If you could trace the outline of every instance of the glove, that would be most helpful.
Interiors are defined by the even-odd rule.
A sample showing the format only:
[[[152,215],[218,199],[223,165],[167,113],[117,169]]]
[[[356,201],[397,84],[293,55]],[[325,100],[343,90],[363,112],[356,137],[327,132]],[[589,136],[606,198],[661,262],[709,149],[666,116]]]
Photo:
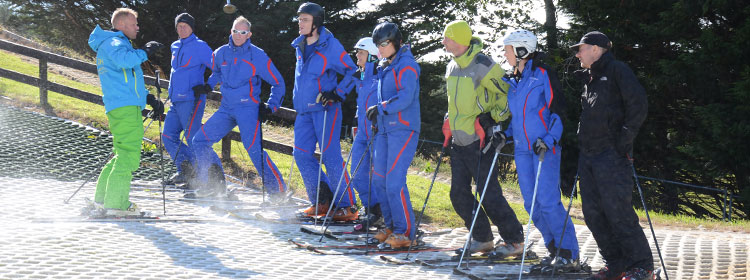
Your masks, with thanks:
[[[336,91],[327,91],[323,92],[320,92],[317,97],[316,100],[318,102],[324,104],[324,105],[329,103],[330,102],[342,102],[343,100],[339,95],[334,92]]]
[[[144,50],[146,52],[148,57],[150,57],[154,54],[161,50],[164,46],[163,44],[155,41],[151,41],[147,43],[145,43],[147,44],[140,49]]]
[[[377,105],[371,105],[366,111],[366,116],[369,121],[374,125],[377,123],[377,117],[379,113],[378,110]]]
[[[485,112],[478,115],[477,117],[479,121],[479,123],[485,132],[489,132],[493,130],[491,129],[497,124],[489,112]],[[492,135],[487,135],[490,136]]]
[[[477,135],[480,141],[480,149],[484,148],[486,141],[485,143],[486,136],[484,128],[480,125],[480,122],[478,117],[476,120],[475,118],[474,126],[475,132]]]
[[[147,104],[152,107],[153,114],[152,114],[151,118],[155,120],[159,119],[164,112],[164,105],[162,101],[157,99],[153,94],[148,94],[147,97]]]
[[[534,152],[538,155],[540,155],[544,154],[548,150],[548,146],[545,143],[541,138],[537,138],[536,142],[533,145]]]
[[[492,134],[491,138],[492,146],[493,144],[496,148],[496,152],[499,153],[504,146],[506,142],[507,137],[506,136],[502,129],[502,125],[497,125],[492,127]]]
[[[195,98],[198,99],[202,96],[200,95],[206,94],[212,91],[212,88],[207,84],[203,84],[205,85],[197,85],[192,88],[194,95]]]
[[[452,130],[451,130],[448,116],[446,114],[446,116],[443,123],[442,130],[445,140],[444,139],[443,146],[444,148],[448,146],[452,137]]]
[[[632,153],[633,145],[633,138],[631,135],[630,131],[627,127],[623,126],[620,133],[617,138],[615,147],[618,154],[626,157]]]
[[[273,110],[266,104],[262,102],[260,102],[258,110],[258,117],[261,122],[264,122],[267,118],[269,115],[273,114]]]

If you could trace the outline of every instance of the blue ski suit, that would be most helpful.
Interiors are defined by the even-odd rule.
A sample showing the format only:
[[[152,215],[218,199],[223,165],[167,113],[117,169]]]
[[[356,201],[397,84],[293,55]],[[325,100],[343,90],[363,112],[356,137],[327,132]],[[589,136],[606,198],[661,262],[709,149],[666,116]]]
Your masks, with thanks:
[[[368,144],[372,139],[371,123],[366,117],[366,111],[368,107],[377,104],[377,77],[375,73],[376,66],[374,62],[366,62],[365,68],[356,82],[357,102],[357,110],[356,115],[358,128],[352,146],[352,162],[350,167],[350,171],[353,177],[352,183],[358,194],[363,206],[373,206],[379,203],[377,197],[371,190],[369,179],[371,153],[368,149]],[[361,163],[357,171],[357,164],[361,158]]]
[[[420,68],[413,56],[408,45],[403,45],[397,52],[390,64],[383,67],[382,60],[377,72],[378,80],[377,94],[378,98],[377,107],[378,111],[377,122],[378,131],[375,137],[373,189],[378,196],[386,226],[393,229],[394,233],[403,234],[413,239],[415,238],[414,215],[406,182],[407,172],[416,151],[421,123],[419,97],[419,78]]]
[[[221,82],[222,101],[219,108],[194,136],[193,143],[198,161],[198,180],[206,183],[208,174],[208,167],[211,157],[216,154],[211,147],[237,125],[240,131],[242,142],[259,174],[263,174],[263,179],[265,186],[269,193],[274,193],[286,191],[286,186],[279,171],[266,152],[261,150],[262,130],[258,115],[261,86],[261,80],[271,85],[271,92],[267,104],[274,112],[280,107],[285,91],[284,80],[273,63],[263,50],[252,44],[249,38],[242,46],[234,46],[231,35],[228,44],[220,47],[213,53],[212,64],[212,73],[206,84],[212,87]]]
[[[530,211],[537,172],[540,172],[536,200],[532,217],[534,224],[541,233],[544,241],[551,253],[555,252],[555,247],[570,250],[574,259],[578,258],[579,248],[574,228],[569,217],[563,241],[559,241],[566,218],[566,211],[560,200],[560,191],[559,187],[561,152],[560,140],[563,129],[563,123],[558,113],[558,107],[563,97],[559,87],[559,82],[556,75],[545,65],[536,65],[531,58],[526,64],[519,80],[506,76],[502,79],[509,84],[508,102],[512,117],[505,134],[514,138],[515,154],[515,160],[519,183],[524,199],[525,210]],[[549,149],[546,153],[540,170],[538,170],[538,155],[533,152],[534,143],[538,138],[542,139]]]
[[[348,207],[356,204],[356,199],[350,188],[346,188],[349,178],[341,155],[340,134],[342,114],[340,103],[333,103],[325,106],[315,100],[320,92],[334,91],[343,98],[350,92],[355,83],[353,75],[356,70],[356,66],[341,44],[328,30],[321,26],[319,30],[320,36],[317,42],[308,46],[304,36],[300,36],[290,44],[295,48],[297,61],[295,71],[295,80],[293,94],[293,104],[297,114],[294,126],[294,143],[295,147],[293,154],[307,190],[308,197],[313,204],[317,204],[317,192],[319,173],[319,163],[314,156],[316,144],[319,146],[326,172],[320,174],[320,181],[327,184],[334,195],[336,201],[341,201],[336,207]],[[337,194],[336,189],[343,173],[345,179]],[[337,83],[337,74],[342,74],[342,80]],[[305,56],[306,48],[309,55]]]
[[[181,140],[180,135],[184,129],[186,139],[188,143],[200,128],[206,101],[206,96],[202,95],[200,99],[196,100],[192,89],[195,86],[204,84],[204,71],[211,66],[212,49],[203,41],[192,34],[188,37],[174,41],[171,46],[171,68],[170,83],[168,91],[172,105],[165,119],[163,132],[164,146],[177,166],[178,172],[182,172],[181,162],[187,161],[193,166],[198,166],[193,149]],[[211,158],[212,163],[221,165],[218,156]]]

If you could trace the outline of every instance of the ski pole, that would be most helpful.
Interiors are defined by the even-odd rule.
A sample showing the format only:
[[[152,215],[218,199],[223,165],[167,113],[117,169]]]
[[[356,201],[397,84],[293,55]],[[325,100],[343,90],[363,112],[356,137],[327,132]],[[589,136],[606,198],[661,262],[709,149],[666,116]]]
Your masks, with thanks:
[[[560,240],[560,245],[562,244],[562,240],[563,240],[567,224],[568,224],[568,220],[570,217],[570,211],[572,206],[572,202],[576,192],[576,189],[579,178],[577,173],[575,177],[574,184],[572,185],[572,189],[571,191],[569,204],[567,208],[566,216],[562,230],[561,236],[559,240]],[[554,262],[552,271],[551,276],[554,277],[557,267],[557,262]],[[555,256],[559,256],[560,251],[561,247],[557,246]]]
[[[482,193],[480,197],[476,211],[475,211],[473,219],[466,242],[465,242],[463,250],[459,259],[459,262],[456,268],[459,269],[462,263],[464,257],[468,248],[470,242],[471,242],[473,230],[479,213],[479,208],[481,208],[483,200],[485,196],[489,181],[491,177],[493,168],[494,170],[498,155],[497,151],[494,155],[492,163],[490,167]]]
[[[265,204],[266,191],[265,178],[265,153],[263,149],[263,134],[262,123],[258,118],[259,135],[260,139],[259,143],[260,147],[261,159],[261,170],[260,174],[262,187],[262,203]],[[281,182],[278,183],[281,184]]]
[[[319,142],[320,144],[320,151],[319,168],[317,185],[316,198],[315,204],[313,205],[315,208],[315,217],[318,218],[318,207],[320,195],[320,188],[322,171],[323,157],[325,145],[324,146],[327,115],[326,103],[323,106],[324,114],[322,132],[321,138]],[[317,219],[313,219],[316,221],[314,223],[317,227]]]
[[[636,171],[634,167],[633,159],[630,154],[626,154],[627,158],[630,163],[631,168],[633,172],[633,176],[640,195],[641,200],[650,228],[654,241],[664,272],[665,278],[666,280],[670,280],[669,279],[666,267],[659,247],[658,242],[648,211],[643,194],[641,186],[640,186]]]
[[[344,163],[343,170],[342,172],[334,193],[333,201],[336,201],[336,197],[338,194],[340,190],[341,184],[345,175],[346,175],[346,167],[349,163],[350,162],[353,150],[353,146],[352,148],[348,154],[346,161]],[[321,227],[325,227],[325,221],[329,216],[333,208],[334,204],[335,203],[330,203],[329,207],[327,211],[323,220],[323,225],[322,223]],[[322,236],[324,232],[321,232],[321,236]],[[339,198],[340,200],[343,196],[343,195]],[[347,186],[349,185],[347,182]]]
[[[162,192],[163,202],[163,213],[166,217],[166,193],[165,176],[163,162],[163,139],[162,120],[161,116],[158,116],[159,120],[158,122],[159,130],[159,156],[160,154],[159,162],[161,177]],[[157,94],[157,100],[161,101],[160,97],[162,90],[160,83],[160,71],[156,69],[155,73]],[[162,103],[162,111],[164,106]],[[178,147],[179,150],[179,144]]]
[[[364,153],[360,158],[357,164],[354,172],[352,176],[356,176],[357,172],[358,172],[365,155]],[[322,232],[323,234],[327,230],[331,223],[330,222],[326,225],[326,221],[328,217],[328,212],[323,220],[323,222],[322,226],[327,225],[325,227]],[[353,180],[351,180],[346,184],[346,189],[349,189]],[[339,198],[337,202],[337,204],[340,202],[344,195],[342,194]],[[328,210],[329,214],[334,203],[332,203]],[[367,149],[368,149],[372,142],[373,141],[369,141]],[[319,242],[323,242],[322,241],[323,236],[322,235],[319,241]],[[336,200],[336,194],[334,194],[334,196],[333,200]],[[338,192],[338,187],[336,191]]]
[[[530,225],[532,221],[533,214],[538,186],[539,177],[541,172],[541,168],[544,158],[546,151],[539,154],[539,157],[535,182],[532,198],[532,204],[529,213],[529,220],[527,224],[527,227],[524,244],[524,249],[522,255],[522,261],[520,267],[519,276],[519,280],[522,278],[523,268],[525,260],[528,243],[530,232]]]
[[[417,230],[419,230],[419,227],[423,218],[427,203],[429,198],[437,175],[442,161],[445,155],[445,144],[441,149],[441,153],[434,173],[431,182],[429,189],[427,194],[419,217],[417,220],[415,228]],[[413,243],[410,243],[409,249],[407,250],[407,254],[404,258],[405,261],[409,259],[410,252],[413,246]],[[446,141],[448,140],[450,139],[446,139]]]
[[[371,143],[374,141],[374,133],[370,140],[369,138],[367,151],[369,154],[369,162],[370,164],[368,188],[368,197],[367,214],[371,213],[372,195],[372,179],[374,171],[373,160],[373,155]],[[366,223],[366,232],[365,245],[369,245],[370,222],[370,218],[368,216]],[[365,251],[365,255],[368,255],[369,251],[369,247],[366,247]]]

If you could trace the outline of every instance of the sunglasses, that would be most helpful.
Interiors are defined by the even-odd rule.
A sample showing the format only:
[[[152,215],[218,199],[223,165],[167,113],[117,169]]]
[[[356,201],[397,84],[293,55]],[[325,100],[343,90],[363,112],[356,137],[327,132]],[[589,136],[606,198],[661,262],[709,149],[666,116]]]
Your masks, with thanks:
[[[232,33],[237,34],[245,35],[251,32],[249,31],[240,30],[232,29]]]
[[[384,47],[388,46],[391,42],[390,40],[386,40],[386,41],[380,43],[379,46],[380,47]]]

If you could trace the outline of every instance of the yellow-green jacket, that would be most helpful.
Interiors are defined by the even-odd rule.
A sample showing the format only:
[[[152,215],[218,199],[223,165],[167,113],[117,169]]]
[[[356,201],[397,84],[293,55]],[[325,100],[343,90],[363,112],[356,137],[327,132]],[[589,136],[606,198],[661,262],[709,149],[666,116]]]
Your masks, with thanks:
[[[507,101],[508,84],[501,79],[504,74],[504,70],[488,56],[482,53],[483,44],[479,38],[473,36],[468,50],[459,57],[454,57],[447,67],[446,75],[448,102],[448,115],[454,143],[461,146],[468,145],[480,139],[475,132],[474,125],[475,120],[480,113],[490,112],[495,121],[504,121],[510,117]]]

